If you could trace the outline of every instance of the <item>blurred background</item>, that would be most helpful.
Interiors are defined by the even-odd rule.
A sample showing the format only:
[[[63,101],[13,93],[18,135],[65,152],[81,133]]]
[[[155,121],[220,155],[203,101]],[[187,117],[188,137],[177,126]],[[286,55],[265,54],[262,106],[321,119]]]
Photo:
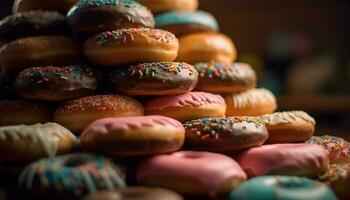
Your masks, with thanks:
[[[350,0],[338,0],[334,1],[328,0],[283,0],[200,0],[200,8],[213,14],[220,23],[222,32],[232,37],[239,51],[239,61],[246,62],[252,65],[258,73],[259,81],[259,86],[268,88],[274,92],[278,98],[279,110],[305,110],[315,117],[318,123],[316,134],[330,134],[342,136],[350,140],[350,12]],[[0,0],[0,18],[10,15],[12,0]]]

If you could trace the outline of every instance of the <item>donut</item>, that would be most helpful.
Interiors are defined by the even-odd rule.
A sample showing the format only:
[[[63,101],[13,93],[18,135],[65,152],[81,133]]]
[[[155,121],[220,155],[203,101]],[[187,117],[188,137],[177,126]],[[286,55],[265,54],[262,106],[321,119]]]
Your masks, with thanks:
[[[224,117],[226,109],[226,106],[225,102],[221,96],[203,92],[188,92],[190,93],[179,94],[181,95],[165,96],[158,97],[148,100],[145,104],[145,111],[146,115],[162,115],[170,117],[178,120],[183,122],[185,121],[203,118],[210,117]]]
[[[125,187],[124,174],[123,169],[118,165],[114,164],[111,160],[99,155],[87,154],[70,154],[48,159],[42,159],[27,166],[22,172],[19,177],[18,182],[19,187],[24,191],[28,191],[36,196],[47,199],[76,199],[90,193],[94,193],[100,190],[120,188]]]
[[[178,194],[170,190],[165,189],[161,188],[157,188],[137,187],[126,187],[128,188],[123,188],[112,190],[108,190],[102,191],[95,193],[93,193],[82,199],[84,200],[183,200],[183,198]]]
[[[129,95],[173,95],[180,94],[192,91],[195,87],[198,80],[198,74],[193,66],[185,63],[167,62],[156,62],[152,63],[144,63],[127,67],[118,68],[113,72],[111,73],[110,78],[113,86],[117,92],[123,93]]]
[[[85,56],[93,63],[98,65],[115,66],[126,64],[132,64],[140,62],[151,62],[172,61],[176,58],[179,46],[177,38],[172,33],[158,29],[140,28],[132,28],[128,29],[121,29],[114,31],[109,31],[98,34],[85,42],[84,48]]]
[[[182,151],[166,155],[158,155],[142,161],[137,170],[137,180],[142,185],[168,188],[184,195],[195,196],[207,196],[214,197],[228,192],[235,188],[242,182],[246,180],[246,174],[234,160],[224,155],[220,154],[205,152],[200,152]]]
[[[27,12],[14,14],[4,18],[0,22],[0,45],[10,42],[17,39],[31,36],[54,35],[64,35],[69,33],[66,25],[65,16],[57,12],[53,11],[31,11]]]
[[[266,89],[262,88],[252,89],[244,92],[236,93],[228,95],[223,95],[227,106],[226,116],[256,116],[273,113],[277,108],[276,99],[272,92]]]
[[[97,95],[95,96],[90,96],[72,100],[67,101],[61,104],[57,109],[54,114],[54,121],[66,127],[74,133],[79,134],[91,123],[96,120],[109,117],[137,116],[144,115],[143,105],[134,99],[130,97],[118,95]]]
[[[229,94],[247,91],[256,87],[257,78],[255,72],[249,64],[241,63],[221,64],[216,62],[210,61],[212,62],[203,62],[194,64],[195,69],[199,72],[199,78],[195,90],[223,94]]]
[[[41,102],[37,102],[21,100],[5,100],[0,102],[0,126],[9,125],[17,125],[21,124],[26,125],[31,125],[39,123],[44,123],[52,121],[53,114],[53,110],[48,104]]]
[[[100,152],[115,156],[134,156],[158,154],[173,152],[179,149],[183,145],[185,136],[185,131],[181,123],[173,119],[162,116],[141,116],[137,117],[104,118],[93,122],[82,132],[80,142],[80,147],[85,150],[96,152]]]
[[[350,143],[344,139],[343,138],[327,135],[323,135],[325,136],[314,136],[310,139],[305,142],[305,143],[321,145],[322,146],[329,152],[329,158],[331,163],[350,162]]]
[[[67,18],[68,24],[75,33],[83,37],[95,34],[106,31],[109,31],[126,28],[154,28],[155,24],[153,16],[151,12],[145,7],[138,3],[133,0],[80,0],[68,11]]]
[[[191,150],[199,150],[215,152],[226,152],[235,151],[262,145],[266,141],[269,136],[266,128],[262,122],[251,117],[233,117],[229,118],[206,118],[189,121],[184,124],[186,132],[186,136],[184,148]]]
[[[60,1],[54,0],[44,0],[46,1],[38,0],[15,0],[14,4],[13,5],[13,13],[24,12],[34,10],[51,10],[58,11],[62,13],[66,13],[78,0],[58,0]]]
[[[305,178],[289,176],[263,176],[261,177],[254,178],[240,185],[240,186],[230,193],[229,200],[259,200],[263,199],[276,200],[308,199],[319,200],[337,200],[335,194],[324,184],[320,182]]]
[[[291,143],[304,142],[312,137],[315,131],[315,123],[316,125],[315,119],[303,111],[288,111],[286,112],[277,112],[260,116],[259,117],[265,124],[270,135],[267,143],[273,144],[274,143]]]
[[[349,190],[348,187],[350,184],[350,163],[338,163],[336,164],[331,164],[327,172],[319,177],[319,180],[324,182],[328,184],[332,189],[340,200],[346,200],[350,198]]]
[[[0,163],[5,164],[26,163],[40,158],[47,157],[52,157],[58,154],[62,154],[70,152],[76,145],[77,140],[75,136],[67,129],[55,123],[47,123],[43,124],[27,125],[3,126],[0,127]]]
[[[231,39],[225,35],[218,33],[212,32],[206,33],[196,33],[184,36],[179,39],[179,49],[178,56],[175,61],[181,62],[185,62],[193,64],[199,62],[206,62],[213,61],[221,63],[231,63],[236,60],[237,56],[236,48]]]
[[[55,65],[59,66],[79,63],[81,55],[79,44],[72,39],[68,37],[62,36],[38,36],[34,37],[29,37],[15,40],[0,47],[0,72],[15,71],[19,71],[29,67],[38,67],[42,66]]]
[[[209,13],[202,11],[195,11],[191,12],[169,12],[160,14],[155,17],[156,27],[162,29],[175,33],[176,37],[180,37],[194,33],[209,32],[214,32],[219,31],[219,26],[214,16]]]
[[[92,68],[84,66],[66,66],[62,67],[50,66],[45,67],[38,67],[28,68],[23,71],[19,73],[15,82],[14,86],[17,92],[22,98],[26,99],[37,100],[56,101],[67,100],[86,96],[90,95],[97,89],[98,85],[97,76],[94,72]]]
[[[275,175],[287,175],[291,176],[316,177],[326,171],[329,163],[328,152],[319,145],[309,144],[273,144],[271,145],[265,145],[249,149],[237,156],[237,161],[249,177],[259,176],[268,174]]]
[[[143,5],[144,5],[152,11],[152,13],[160,13],[170,11],[177,11],[182,12],[195,11],[198,7],[198,0],[151,0],[136,0]]]

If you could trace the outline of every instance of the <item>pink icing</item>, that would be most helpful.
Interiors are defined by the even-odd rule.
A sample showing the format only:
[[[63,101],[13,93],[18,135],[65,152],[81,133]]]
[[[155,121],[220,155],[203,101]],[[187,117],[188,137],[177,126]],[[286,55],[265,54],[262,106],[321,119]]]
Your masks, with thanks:
[[[266,145],[258,147],[252,148],[246,151],[239,155],[237,160],[241,167],[245,170],[249,169],[253,171],[256,176],[264,175],[268,173],[273,170],[282,168],[287,167],[291,167],[302,168],[308,166],[316,167],[320,167],[327,162],[328,152],[322,147],[318,145],[310,144],[274,144],[272,145]]]
[[[147,102],[145,106],[147,110],[159,110],[171,107],[177,107],[194,106],[192,107],[200,106],[202,105],[215,103],[216,104],[221,104],[226,105],[224,99],[219,95],[203,92],[188,92],[190,93],[179,94],[181,95],[165,96],[155,98]]]
[[[148,176],[155,177],[155,176],[162,177],[172,176],[179,177],[188,177],[198,181],[204,185],[208,190],[210,196],[215,196],[222,184],[230,178],[236,178],[243,181],[247,178],[245,173],[237,163],[232,159],[224,155],[215,153],[203,152],[182,151],[171,154],[155,156],[141,163],[137,172],[137,179],[139,181]]]

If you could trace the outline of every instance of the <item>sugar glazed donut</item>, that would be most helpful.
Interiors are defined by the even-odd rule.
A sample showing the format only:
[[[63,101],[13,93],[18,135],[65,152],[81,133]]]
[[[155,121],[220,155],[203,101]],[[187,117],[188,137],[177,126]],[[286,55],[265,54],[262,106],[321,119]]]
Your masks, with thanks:
[[[45,124],[26,125],[8,126],[4,126],[0,127],[0,163],[5,164],[24,163],[33,161],[40,158],[47,157],[53,157],[58,154],[69,153],[76,145],[77,140],[75,136],[67,129],[55,123],[47,123]],[[8,156],[10,152],[11,156]]]
[[[138,28],[131,28],[129,29],[121,29],[114,31],[109,31],[101,33],[88,40],[85,44],[84,52],[87,58],[92,62],[99,65],[114,66],[125,64],[132,64],[140,62],[151,62],[172,61],[176,58],[179,46],[178,41],[172,33],[158,29]]]
[[[192,91],[195,87],[198,80],[198,74],[193,66],[185,63],[167,62],[156,62],[154,63],[146,63],[135,65],[129,67],[117,68],[110,76],[111,80],[116,91],[126,94],[131,95],[171,95],[180,94]]]
[[[328,168],[329,163],[328,152],[319,145],[309,144],[275,144],[271,145],[264,145],[260,147],[255,147],[248,150],[239,155],[237,161],[247,174],[250,177],[259,176],[268,174],[275,175],[282,175],[297,176],[310,177],[312,178],[324,173]]]
[[[43,1],[39,0],[15,0],[14,4],[13,5],[13,13],[24,12],[32,10],[53,10],[58,11],[64,13],[65,13],[79,0],[59,0],[59,2],[55,0],[47,0]]]
[[[33,195],[38,198],[53,199],[76,199],[90,193],[94,193],[100,190],[120,188],[121,187],[125,187],[124,173],[121,167],[115,164],[110,160],[102,156],[89,154],[70,154],[48,159],[42,159],[27,166],[21,173],[18,181],[19,187],[25,191],[29,191]]]
[[[154,28],[155,24],[153,16],[151,12],[145,7],[138,3],[133,0],[80,0],[71,8],[67,15],[68,24],[74,32],[78,34],[83,36],[90,35],[98,33],[105,31],[110,31],[125,28],[139,28],[143,27],[148,28]]]
[[[39,123],[44,123],[52,121],[53,113],[53,109],[48,104],[41,102],[36,102],[21,100],[5,100],[0,102],[0,126],[9,125],[17,125],[22,124],[27,125],[31,125]]]
[[[82,149],[97,152],[101,152],[115,156],[127,156],[146,155],[166,153],[173,152],[179,149],[183,144],[185,135],[185,131],[181,123],[173,119],[161,116],[141,116],[139,117],[107,118],[95,121],[91,124],[82,132],[80,144]]]
[[[157,97],[146,102],[145,105],[145,113],[148,115],[161,115],[168,116],[183,122],[185,121],[202,118],[209,117],[224,117],[226,109],[226,105],[223,99],[220,95],[215,95],[210,93],[200,92],[191,92],[172,96],[165,96]]]
[[[316,123],[314,119],[309,115],[305,112],[301,111],[289,111],[287,112],[278,112],[261,116],[259,117],[265,124],[268,130],[270,136],[267,143],[286,143],[303,142],[311,138],[314,133],[315,129],[315,125]]]
[[[194,196],[208,196],[212,197],[227,193],[238,186],[242,182],[246,180],[246,174],[234,160],[224,155],[206,152],[200,152],[182,151],[171,154],[155,156],[145,160],[140,165],[137,171],[137,177],[138,181],[141,185],[161,187],[167,188],[179,192],[180,194]]]
[[[96,120],[109,117],[137,116],[143,115],[144,112],[142,104],[130,97],[118,95],[98,95],[94,96],[90,96],[72,100],[63,103],[59,106],[55,112],[54,117],[54,121],[66,127],[74,133],[79,134],[91,123]]]
[[[198,63],[194,64],[195,69],[199,72],[199,79],[197,84],[195,90],[223,94],[228,93],[232,94],[233,93],[242,92],[256,87],[257,78],[255,72],[249,64],[242,63],[222,64],[216,62],[210,61],[212,62],[206,62]]]
[[[82,97],[90,95],[97,89],[98,85],[97,75],[94,72],[92,68],[85,66],[67,66],[61,67],[50,66],[46,67],[40,67],[28,68],[23,71],[18,75],[16,80],[14,86],[17,92],[22,98],[27,99],[31,99],[51,101],[56,101],[65,100]]]
[[[226,116],[246,116],[244,115],[253,116],[257,116],[265,114],[270,114],[274,112],[277,108],[276,99],[272,92],[268,90],[263,88],[254,89],[239,93],[232,94],[223,96],[226,102],[227,107]]]
[[[144,5],[148,8],[154,13],[159,13],[169,11],[177,11],[184,12],[193,11],[197,9],[198,5],[198,0],[136,0],[140,3]]]
[[[186,132],[186,136],[184,148],[191,150],[199,150],[217,152],[227,152],[239,150],[262,145],[267,139],[269,135],[263,123],[255,118],[249,117],[234,117],[230,118],[205,118],[186,122],[184,125]]]

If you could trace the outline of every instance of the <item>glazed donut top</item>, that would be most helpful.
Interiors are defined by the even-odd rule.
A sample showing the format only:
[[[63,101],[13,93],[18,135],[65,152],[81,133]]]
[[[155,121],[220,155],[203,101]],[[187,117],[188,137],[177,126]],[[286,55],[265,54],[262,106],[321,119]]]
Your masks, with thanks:
[[[266,125],[268,125],[287,124],[300,122],[304,122],[309,123],[313,125],[317,124],[316,123],[315,119],[303,111],[291,111],[287,112],[276,112],[271,114],[267,114],[259,117]]]
[[[196,11],[194,12],[169,12],[162,14],[156,16],[155,19],[156,23],[156,27],[160,28],[164,26],[170,25],[187,24],[199,24],[210,28],[215,31],[219,31],[219,26],[214,16],[209,13],[202,11]]]
[[[56,155],[58,149],[59,141],[63,140],[66,137],[70,138],[72,141],[76,142],[77,138],[67,129],[58,124],[54,123],[47,123],[43,124],[37,124],[28,126],[24,125],[10,126],[6,126],[0,127],[0,144],[9,141],[16,141],[27,140],[34,144],[37,144],[43,147],[48,157],[52,157]]]
[[[350,177],[350,163],[340,163],[336,164],[332,164],[324,175],[319,176],[319,180],[332,183],[332,182],[337,181],[341,179],[346,179]]]
[[[231,178],[236,178],[242,180],[246,180],[246,174],[234,160],[224,155],[220,154],[205,152],[182,151],[170,154],[155,156],[141,163],[137,173],[137,179],[141,180],[146,177],[158,177],[156,176],[165,177],[185,177],[200,181],[207,189],[210,196],[214,196],[225,181]]]
[[[254,89],[244,92],[231,95],[232,96],[233,104],[234,108],[245,108],[247,105],[254,104],[254,105],[260,102],[269,102],[276,105],[276,99],[272,92],[266,89],[262,88],[257,88],[259,89]]]
[[[156,98],[147,102],[146,101],[145,107],[149,110],[160,110],[168,108],[181,107],[196,107],[209,104],[219,104],[227,106],[226,105],[224,99],[219,95],[203,92],[189,92],[183,94],[171,96],[164,96]]]

